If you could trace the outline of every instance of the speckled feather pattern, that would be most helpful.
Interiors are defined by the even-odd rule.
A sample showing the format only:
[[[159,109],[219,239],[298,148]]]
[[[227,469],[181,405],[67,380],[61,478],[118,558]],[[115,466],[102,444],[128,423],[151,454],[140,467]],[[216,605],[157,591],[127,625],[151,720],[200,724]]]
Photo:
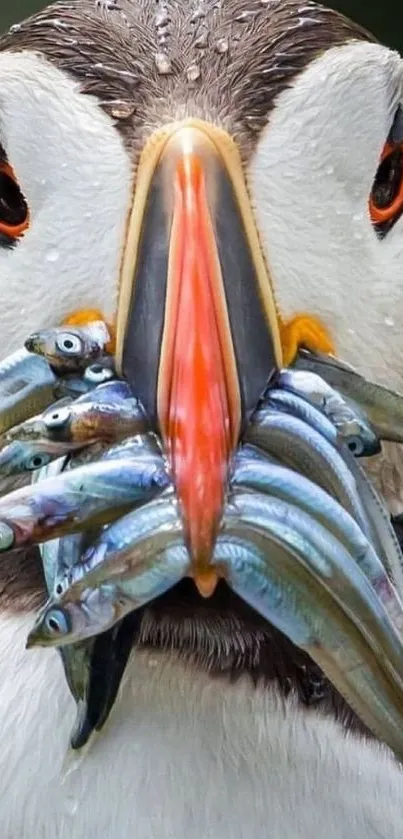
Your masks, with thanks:
[[[60,68],[72,74],[79,81],[82,92],[95,95],[110,114],[129,113],[129,117],[115,119],[129,147],[142,145],[146,134],[164,123],[188,117],[211,118],[238,140],[245,155],[253,149],[257,135],[267,122],[275,99],[307,64],[326,49],[356,39],[373,39],[362,28],[334,12],[309,1],[294,0],[265,2],[261,0],[202,0],[198,2],[167,2],[161,5],[151,0],[121,0],[111,8],[100,7],[91,0],[61,0],[14,29],[0,41],[0,49],[37,49]],[[162,52],[168,57],[171,72],[162,74],[158,69],[158,55]],[[162,8],[164,25],[159,25]],[[263,50],[262,39],[267,31]]]

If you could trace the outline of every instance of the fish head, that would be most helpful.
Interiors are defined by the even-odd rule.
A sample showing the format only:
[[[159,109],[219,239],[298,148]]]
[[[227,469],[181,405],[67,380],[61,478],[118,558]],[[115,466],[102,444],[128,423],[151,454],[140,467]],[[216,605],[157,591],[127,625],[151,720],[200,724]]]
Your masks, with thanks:
[[[74,364],[84,358],[87,347],[87,343],[84,336],[80,334],[79,330],[72,327],[58,328],[41,330],[29,336],[25,343],[25,347],[29,351],[46,357],[50,364],[56,366]]]
[[[9,441],[34,442],[39,443],[43,442],[44,446],[48,442],[54,441],[56,444],[58,440],[64,440],[68,435],[71,419],[71,410],[65,405],[59,407],[54,406],[49,410],[18,425],[8,431],[5,438]]]
[[[379,438],[369,424],[362,420],[358,416],[338,425],[338,432],[341,439],[355,457],[371,457],[381,452],[381,444]]]
[[[113,596],[105,591],[106,587],[98,589],[88,589],[83,592],[80,600],[68,600],[67,595],[57,600],[50,600],[38,615],[33,627],[27,638],[26,646],[28,649],[36,646],[59,647],[94,636],[108,629],[116,619],[116,610]]]

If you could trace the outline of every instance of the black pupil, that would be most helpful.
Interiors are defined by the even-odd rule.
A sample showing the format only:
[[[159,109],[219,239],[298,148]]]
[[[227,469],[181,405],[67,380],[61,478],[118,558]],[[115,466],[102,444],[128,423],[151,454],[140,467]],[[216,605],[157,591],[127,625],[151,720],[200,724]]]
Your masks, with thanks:
[[[59,625],[56,619],[54,618],[50,618],[49,621],[49,626],[53,631],[58,632],[59,632]]]
[[[27,206],[24,198],[18,186],[12,178],[6,172],[0,172],[0,221],[11,226],[16,226],[25,222],[27,217]]]
[[[403,177],[403,152],[402,148],[397,148],[380,164],[375,181],[372,194],[374,204],[379,210],[386,209],[391,205],[398,195]]]
[[[37,466],[41,466],[42,462],[42,457],[38,455],[33,458],[33,465],[39,467]]]
[[[56,592],[57,594],[61,594],[63,592],[63,588],[62,584],[58,583],[56,587]]]
[[[70,339],[65,339],[64,344],[65,348],[68,349],[73,349],[73,341]]]

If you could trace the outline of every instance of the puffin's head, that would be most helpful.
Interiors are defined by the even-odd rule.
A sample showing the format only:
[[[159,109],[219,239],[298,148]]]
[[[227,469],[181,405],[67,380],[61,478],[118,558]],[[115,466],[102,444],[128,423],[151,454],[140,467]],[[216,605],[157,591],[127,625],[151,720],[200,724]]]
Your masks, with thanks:
[[[290,360],[300,342],[328,350],[334,343],[348,359],[381,377],[390,363],[390,346],[399,315],[403,256],[403,63],[398,55],[372,41],[365,32],[329,9],[295,0],[234,0],[220,4],[209,0],[194,9],[142,0],[114,3],[62,0],[4,36],[0,44],[0,275],[7,301],[0,313],[1,353],[15,349],[29,332],[62,319],[76,308],[98,308],[117,323],[118,361],[171,445],[178,485],[192,521],[196,521],[195,550],[203,553],[212,537],[203,515],[221,504],[223,466],[274,365]],[[202,470],[204,491],[186,499],[190,474],[194,487]],[[310,317],[293,317],[300,312],[318,315],[327,329],[327,336]]]

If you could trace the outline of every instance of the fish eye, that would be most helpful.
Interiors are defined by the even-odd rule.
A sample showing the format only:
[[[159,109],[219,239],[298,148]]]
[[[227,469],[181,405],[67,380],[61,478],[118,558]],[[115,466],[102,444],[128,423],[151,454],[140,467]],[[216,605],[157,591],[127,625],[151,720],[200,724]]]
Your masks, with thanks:
[[[70,624],[66,613],[60,608],[51,608],[45,617],[45,626],[50,635],[66,635],[70,630]]]
[[[359,457],[364,453],[364,445],[362,439],[358,436],[350,436],[347,441],[347,445],[350,451],[354,456]]]
[[[25,467],[27,471],[33,471],[41,468],[49,464],[51,457],[50,455],[44,453],[42,454],[38,453],[31,456],[26,463]]]
[[[0,523],[0,551],[5,551],[13,547],[14,541],[14,533],[12,529],[9,525],[4,522]]]
[[[84,375],[84,379],[89,382],[99,384],[107,381],[111,379],[114,375],[113,370],[98,364],[93,364],[86,368]]]
[[[71,355],[77,355],[83,353],[83,341],[78,336],[73,333],[66,332],[59,335],[56,340],[56,347],[60,352]]]
[[[46,428],[51,429],[56,429],[61,427],[66,424],[70,417],[70,410],[66,407],[61,407],[63,408],[56,409],[50,412],[44,417],[44,421]]]

